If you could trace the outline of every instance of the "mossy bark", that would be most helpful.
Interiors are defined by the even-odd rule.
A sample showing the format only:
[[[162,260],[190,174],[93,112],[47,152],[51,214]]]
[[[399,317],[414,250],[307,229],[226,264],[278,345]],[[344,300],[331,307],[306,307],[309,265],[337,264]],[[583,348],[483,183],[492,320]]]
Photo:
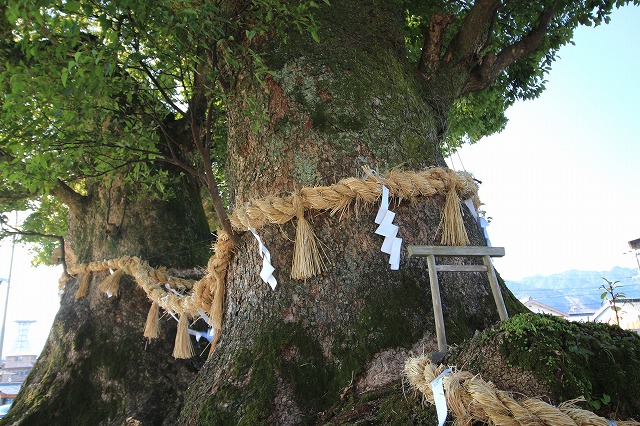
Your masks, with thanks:
[[[259,233],[269,250],[279,284],[274,292],[258,276],[262,264],[254,237],[245,234],[237,247],[228,275],[223,330],[218,346],[189,391],[180,424],[311,424],[327,422],[326,412],[342,405],[348,394],[357,397],[398,383],[404,359],[410,351],[437,351],[437,345],[426,261],[403,255],[399,271],[389,271],[388,257],[379,251],[383,238],[374,234],[376,206],[359,206],[340,215],[319,214],[307,216],[326,254],[326,272],[303,282],[290,279],[295,223],[263,228]],[[317,13],[322,41],[318,44],[293,34],[287,44],[261,40],[273,77],[266,78],[265,87],[255,84],[250,71],[238,78],[228,109],[229,132],[227,172],[235,203],[241,204],[255,198],[294,192],[298,187],[331,184],[342,178],[359,174],[363,165],[385,170],[399,165],[409,170],[444,164],[439,149],[444,114],[431,106],[420,82],[405,65],[402,34],[403,12],[400,2],[332,1],[332,6]],[[440,283],[449,344],[459,343],[499,320],[485,273],[442,274]],[[392,205],[404,244],[438,244],[443,197],[436,197],[411,204],[404,202]],[[464,220],[473,246],[486,244],[475,222],[467,210]],[[513,313],[523,308],[506,295]],[[267,119],[256,122],[255,110],[257,105]]]
[[[150,303],[145,293],[129,278],[122,279],[119,295],[109,298],[98,289],[98,284],[108,275],[108,271],[94,274],[87,298],[76,301],[75,295],[80,279],[68,279],[61,300],[61,305],[44,349],[22,388],[4,424],[27,425],[146,425],[175,424],[186,388],[195,376],[203,360],[175,360],[172,355],[176,324],[170,316],[161,320],[161,338],[149,342],[142,336]],[[135,188],[116,184],[91,186],[81,210],[73,210],[67,242],[70,249],[68,261],[86,262],[122,256],[138,255],[154,264],[180,268],[204,266],[208,257],[210,234],[195,187],[184,182],[171,189],[175,195],[170,201],[159,201],[135,192]]]

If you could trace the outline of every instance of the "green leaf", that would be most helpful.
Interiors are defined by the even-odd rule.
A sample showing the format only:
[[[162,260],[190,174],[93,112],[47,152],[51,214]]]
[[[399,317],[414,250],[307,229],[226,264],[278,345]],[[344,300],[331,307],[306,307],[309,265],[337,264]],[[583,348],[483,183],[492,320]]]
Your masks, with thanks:
[[[75,13],[79,11],[81,7],[81,3],[78,1],[67,1],[64,7],[67,12],[71,13]]]
[[[61,77],[62,84],[65,88],[67,84],[68,73],[68,69],[66,68],[65,68],[62,70]]]
[[[310,32],[310,33],[312,37],[316,43],[320,43],[320,39],[316,30],[314,29],[313,28]]]

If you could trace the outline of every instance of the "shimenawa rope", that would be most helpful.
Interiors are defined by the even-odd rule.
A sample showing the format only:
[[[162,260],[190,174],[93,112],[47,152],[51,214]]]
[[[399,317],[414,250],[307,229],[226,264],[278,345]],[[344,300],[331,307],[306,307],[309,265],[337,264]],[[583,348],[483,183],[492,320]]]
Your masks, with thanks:
[[[432,168],[418,172],[390,171],[381,177],[364,167],[366,177],[360,178],[346,178],[331,186],[309,187],[302,188],[295,194],[283,197],[272,196],[252,201],[248,205],[236,208],[230,217],[231,224],[237,231],[244,231],[250,227],[260,229],[268,223],[283,224],[295,218],[297,226],[291,277],[295,279],[307,279],[320,273],[324,267],[314,232],[304,215],[307,210],[328,211],[332,214],[345,211],[353,204],[376,202],[381,194],[382,184],[387,187],[391,196],[401,200],[415,200],[421,197],[440,195],[447,197],[439,227],[442,231],[442,244],[463,245],[469,242],[462,220],[460,200],[471,198],[478,208],[477,185],[470,174],[441,168]],[[158,335],[158,307],[180,315],[178,333],[174,357],[191,357],[187,318],[201,317],[203,312],[209,313],[209,325],[215,329],[211,350],[215,348],[221,332],[226,273],[234,245],[226,233],[219,231],[213,254],[208,263],[208,274],[198,282],[168,276],[165,268],[153,269],[147,262],[136,257],[126,257],[72,266],[67,270],[70,275],[83,275],[75,299],[86,297],[91,273],[109,270],[116,271],[100,284],[101,291],[114,296],[118,294],[121,275],[125,273],[132,276],[152,302],[145,329],[145,337],[154,338]],[[164,288],[168,284],[171,290]]]

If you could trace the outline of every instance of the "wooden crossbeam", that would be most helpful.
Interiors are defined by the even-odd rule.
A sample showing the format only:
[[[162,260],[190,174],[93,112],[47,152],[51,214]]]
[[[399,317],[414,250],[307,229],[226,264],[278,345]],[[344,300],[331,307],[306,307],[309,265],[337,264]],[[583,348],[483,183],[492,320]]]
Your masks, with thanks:
[[[425,246],[409,245],[407,248],[409,256],[426,257],[428,266],[434,316],[439,351],[446,352],[447,348],[445,328],[437,272],[486,272],[501,321],[508,320],[508,315],[494,269],[490,257],[501,257],[505,255],[505,249],[501,247],[467,246]],[[483,265],[436,265],[436,256],[447,257],[482,257]]]
[[[409,245],[407,249],[409,256],[425,257],[429,255],[454,257],[477,256],[503,257],[505,255],[505,251],[504,247],[467,246],[427,246]]]

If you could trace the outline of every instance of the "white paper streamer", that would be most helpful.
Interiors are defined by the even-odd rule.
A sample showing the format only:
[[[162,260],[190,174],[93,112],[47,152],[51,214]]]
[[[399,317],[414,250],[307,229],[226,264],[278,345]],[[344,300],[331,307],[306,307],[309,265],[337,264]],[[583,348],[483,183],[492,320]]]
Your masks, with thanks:
[[[486,228],[489,224],[487,220],[483,217],[478,216],[478,214],[473,203],[472,199],[468,199],[464,201],[464,202],[472,214],[483,231],[484,236],[486,240],[488,247],[491,247],[491,244]]]
[[[210,344],[213,340],[213,336],[209,334],[209,331],[203,332],[195,330],[189,328],[188,331],[189,334],[194,336],[196,341],[199,342],[201,338],[205,338]]]
[[[269,284],[274,291],[277,285],[277,281],[273,274],[275,268],[271,264],[270,252],[263,243],[261,239],[257,234],[255,228],[249,227],[248,229],[255,237],[259,244],[259,253],[263,260],[263,264],[262,269],[260,273],[260,277],[264,282]]]
[[[209,317],[204,311],[200,310],[198,310],[199,315],[203,318],[208,325],[211,325],[211,321]]]
[[[488,235],[487,229],[486,229],[489,224],[487,220],[483,217],[480,217],[479,219],[479,223],[483,231],[487,244],[488,247],[492,247],[491,242]]]
[[[437,377],[431,382],[431,386],[434,397],[438,419],[438,426],[443,426],[446,420],[447,416],[447,405],[445,396],[444,391],[443,380],[445,375],[451,373],[451,369],[446,369]]]
[[[215,328],[211,327],[205,332],[203,332],[189,328],[188,327],[188,331],[189,335],[193,335],[198,343],[201,338],[205,338],[210,344],[213,339]],[[167,311],[170,315],[176,322],[180,322],[178,318],[172,311]],[[200,311],[201,315],[207,315]]]
[[[375,223],[377,224],[381,224],[383,219],[386,214],[387,210],[388,212],[389,202],[388,198],[389,196],[389,191],[387,187],[383,185],[382,188],[381,203],[380,208],[375,219]]]
[[[110,298],[113,296],[111,292],[108,291],[105,293],[109,299]],[[109,268],[109,271],[111,275],[115,272],[113,269]],[[104,261],[103,262],[103,263],[107,261],[106,260]]]
[[[464,200],[464,203],[468,208],[476,220],[478,220],[478,215],[472,200],[471,198]]]
[[[390,255],[389,262],[391,270],[399,270],[400,255],[402,239],[396,237],[399,230],[398,226],[392,223],[395,217],[395,213],[389,210],[389,191],[387,187],[383,185],[382,188],[381,202],[380,207],[375,219],[375,223],[379,225],[375,232],[377,234],[385,237],[381,249],[382,252]]]

